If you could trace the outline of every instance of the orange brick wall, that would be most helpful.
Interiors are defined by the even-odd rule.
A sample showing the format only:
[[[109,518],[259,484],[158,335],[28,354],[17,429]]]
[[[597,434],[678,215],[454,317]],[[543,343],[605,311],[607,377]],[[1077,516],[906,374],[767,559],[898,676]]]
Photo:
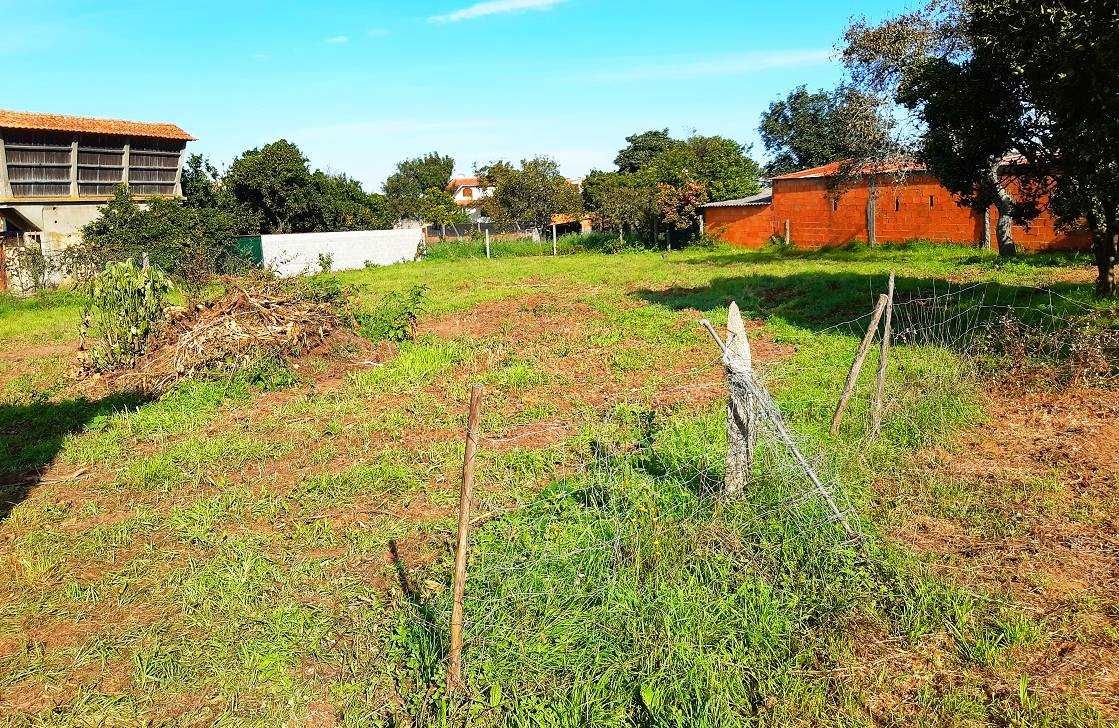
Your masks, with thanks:
[[[705,229],[707,233],[735,245],[748,248],[758,248],[765,245],[776,231],[771,204],[722,208],[710,208],[704,211]]]
[[[743,247],[761,247],[775,233],[783,233],[785,221],[789,221],[793,245],[804,248],[816,248],[868,240],[866,212],[869,188],[865,182],[848,189],[836,198],[828,193],[828,180],[821,178],[774,180],[773,203],[766,207],[711,208],[705,211],[707,229],[711,234]],[[944,242],[972,243],[982,240],[984,229],[982,215],[959,205],[949,191],[929,175],[911,175],[901,184],[885,181],[879,183],[875,215],[877,242],[900,242],[916,239]],[[1030,251],[1053,250],[1085,250],[1091,247],[1091,237],[1087,233],[1058,231],[1051,215],[1045,212],[1027,228],[1015,225],[1013,234],[1019,249]],[[990,215],[993,239],[997,212],[992,208]]]

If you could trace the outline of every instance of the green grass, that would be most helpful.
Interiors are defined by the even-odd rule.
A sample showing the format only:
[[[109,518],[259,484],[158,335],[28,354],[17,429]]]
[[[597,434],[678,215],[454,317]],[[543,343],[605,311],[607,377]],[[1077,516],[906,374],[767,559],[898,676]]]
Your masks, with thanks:
[[[323,709],[344,725],[617,725],[861,725],[875,722],[866,706],[896,694],[906,704],[897,721],[936,725],[1095,725],[1099,717],[1076,701],[1035,689],[1021,652],[1049,639],[1045,626],[1006,598],[945,579],[887,536],[891,509],[877,493],[881,480],[914,478],[912,454],[982,420],[976,377],[949,349],[899,346],[890,367],[890,408],[881,439],[865,440],[872,355],[838,441],[825,433],[860,331],[836,325],[866,312],[893,270],[901,292],[980,281],[1008,295],[1046,284],[1084,261],[1059,256],[1006,263],[974,249],[921,245],[808,253],[730,250],[586,252],[592,241],[569,239],[556,259],[511,242],[488,262],[465,244],[436,244],[428,261],[340,274],[356,305],[374,308],[387,292],[429,288],[422,324],[446,315],[484,311],[491,328],[479,334],[423,335],[386,361],[323,386],[312,372],[181,384],[161,398],[82,395],[56,360],[43,378],[0,369],[0,476],[48,471],[50,481],[0,485],[0,499],[13,502],[0,516],[0,725],[195,724],[272,726],[313,723]],[[695,322],[701,315],[723,325],[732,299],[761,324],[755,335],[782,352],[762,370],[798,438],[857,514],[868,539],[865,551],[852,546],[815,500],[794,499],[805,487],[781,451],[764,444],[756,485],[739,501],[710,497],[722,477],[726,435],[718,393],[653,407],[658,392],[719,381],[714,352]],[[451,698],[442,689],[451,598],[449,580],[467,384],[487,384],[475,511],[483,518],[475,532],[466,607],[468,696]],[[0,299],[0,340],[5,348],[74,338],[80,300],[62,293],[42,300]],[[920,505],[991,530],[1012,527],[956,482],[936,482],[915,490]],[[1061,296],[1091,307],[1090,287],[1057,283]],[[928,661],[930,679],[913,685],[906,660]],[[534,329],[532,319],[575,310],[570,319]]]

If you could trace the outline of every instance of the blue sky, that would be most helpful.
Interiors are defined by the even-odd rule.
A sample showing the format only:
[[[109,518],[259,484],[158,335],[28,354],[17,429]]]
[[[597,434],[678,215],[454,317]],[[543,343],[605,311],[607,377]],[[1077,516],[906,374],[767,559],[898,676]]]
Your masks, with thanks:
[[[200,139],[190,147],[223,165],[243,150],[283,136],[299,144],[316,167],[349,173],[376,190],[397,160],[435,150],[455,156],[459,172],[471,172],[475,163],[545,154],[556,158],[571,177],[609,165],[628,134],[652,128],[726,135],[761,150],[755,133],[759,115],[770,101],[796,85],[833,86],[842,76],[833,56],[834,44],[853,13],[879,18],[902,9],[901,0],[874,0],[854,5],[823,0],[465,0],[296,2],[287,0],[143,0],[0,0],[7,33],[0,47],[0,108],[175,122]]]

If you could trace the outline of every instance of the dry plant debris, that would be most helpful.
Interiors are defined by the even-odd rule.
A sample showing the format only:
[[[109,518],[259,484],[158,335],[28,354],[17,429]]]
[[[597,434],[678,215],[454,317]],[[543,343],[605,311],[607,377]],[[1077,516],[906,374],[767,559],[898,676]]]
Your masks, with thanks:
[[[216,300],[168,309],[166,318],[135,367],[105,375],[111,380],[148,391],[163,391],[177,380],[214,372],[234,373],[265,359],[293,359],[334,342],[336,349],[362,349],[369,345],[353,332],[339,303],[330,299],[319,299],[297,286],[274,280],[225,279],[228,293]]]

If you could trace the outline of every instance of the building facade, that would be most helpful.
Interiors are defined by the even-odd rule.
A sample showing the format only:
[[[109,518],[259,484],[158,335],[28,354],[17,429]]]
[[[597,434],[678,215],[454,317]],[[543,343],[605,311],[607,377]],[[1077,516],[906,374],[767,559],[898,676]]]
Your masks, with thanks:
[[[999,214],[993,207],[985,213],[958,204],[954,196],[924,169],[915,169],[899,177],[889,174],[863,178],[836,191],[834,181],[840,170],[839,162],[772,178],[772,188],[750,198],[711,203],[704,207],[704,227],[708,233],[740,247],[757,248],[788,234],[791,244],[803,248],[834,246],[858,241],[883,243],[915,240],[962,243],[988,243],[997,248],[994,231]],[[1087,232],[1062,230],[1047,210],[1027,226],[1014,226],[1013,235],[1017,249],[1029,251],[1091,249],[1091,236]]]
[[[181,196],[181,176],[186,144],[194,138],[174,124],[136,122],[0,110],[0,237],[36,235],[46,251],[61,249],[78,239],[82,227],[97,217],[102,206],[109,201],[119,185],[125,184],[137,199]]]
[[[468,207],[474,206],[480,200],[493,194],[494,188],[483,186],[477,177],[461,177],[452,179],[448,185],[448,190],[452,195],[456,203],[461,206]]]

